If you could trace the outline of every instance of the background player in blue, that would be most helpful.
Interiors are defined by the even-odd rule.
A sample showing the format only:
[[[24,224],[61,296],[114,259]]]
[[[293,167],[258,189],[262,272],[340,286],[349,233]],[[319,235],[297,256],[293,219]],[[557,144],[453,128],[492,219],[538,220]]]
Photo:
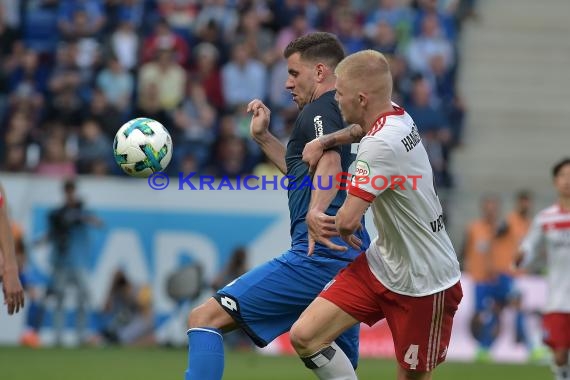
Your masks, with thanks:
[[[252,112],[250,131],[253,138],[276,166],[291,179],[288,193],[291,225],[291,248],[280,256],[248,272],[217,292],[215,296],[193,310],[189,317],[189,359],[186,380],[220,380],[223,374],[224,358],[222,333],[241,327],[258,346],[263,347],[290,328],[304,310],[334,276],[368,246],[370,240],[364,228],[356,236],[361,250],[350,249],[339,237],[332,237],[335,243],[346,247],[344,252],[335,251],[316,243],[309,256],[309,239],[305,218],[309,210],[315,210],[314,215],[335,215],[346,197],[345,191],[338,191],[334,185],[325,190],[329,176],[333,178],[340,172],[347,172],[352,159],[349,145],[327,151],[316,168],[312,183],[317,184],[321,175],[321,185],[312,190],[307,166],[302,160],[302,152],[306,143],[323,134],[341,130],[344,126],[341,115],[334,98],[334,69],[345,55],[337,38],[328,33],[316,32],[301,37],[290,43],[284,51],[289,73],[286,86],[301,111],[298,117],[286,148],[278,139],[269,132],[270,110],[259,100],[253,100],[248,106],[248,112]],[[355,325],[333,343],[332,348],[321,356],[328,365],[325,372],[312,363],[307,363],[320,379],[336,379],[335,374],[339,369],[357,366],[359,325]]]

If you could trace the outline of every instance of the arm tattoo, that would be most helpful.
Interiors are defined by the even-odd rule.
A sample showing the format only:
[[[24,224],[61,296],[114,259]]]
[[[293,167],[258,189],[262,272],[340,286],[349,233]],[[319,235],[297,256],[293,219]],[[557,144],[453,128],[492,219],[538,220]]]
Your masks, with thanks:
[[[337,140],[336,133],[331,133],[333,134],[324,135],[319,138],[319,142],[320,142],[323,149],[324,150],[326,150],[334,147],[337,146]]]
[[[352,138],[352,142],[354,143],[358,142],[365,136],[365,132],[360,125],[356,124],[352,124],[349,128],[350,135]]]
[[[324,135],[318,138],[323,150],[327,150],[339,145],[352,143],[359,142],[364,137],[365,131],[357,124],[353,124],[348,127],[330,134]]]

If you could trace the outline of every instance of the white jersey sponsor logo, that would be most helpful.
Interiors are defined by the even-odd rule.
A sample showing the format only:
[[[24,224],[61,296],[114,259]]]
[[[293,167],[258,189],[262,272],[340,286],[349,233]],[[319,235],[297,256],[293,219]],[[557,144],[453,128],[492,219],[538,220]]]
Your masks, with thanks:
[[[313,121],[314,121],[315,134],[316,138],[323,136],[323,127],[322,116],[320,115],[316,115],[318,116],[315,116]]]

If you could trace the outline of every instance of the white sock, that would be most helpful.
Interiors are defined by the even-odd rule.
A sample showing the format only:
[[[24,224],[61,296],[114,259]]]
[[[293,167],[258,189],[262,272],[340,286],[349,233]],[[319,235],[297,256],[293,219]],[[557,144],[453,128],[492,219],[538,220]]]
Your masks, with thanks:
[[[311,369],[320,380],[357,380],[356,374],[349,359],[336,343],[333,342],[331,345],[321,350],[314,354],[307,357],[301,358],[309,369]]]
[[[569,380],[570,378],[570,366],[566,365],[562,366],[558,366],[554,365],[553,367],[553,371],[555,375],[555,380]]]

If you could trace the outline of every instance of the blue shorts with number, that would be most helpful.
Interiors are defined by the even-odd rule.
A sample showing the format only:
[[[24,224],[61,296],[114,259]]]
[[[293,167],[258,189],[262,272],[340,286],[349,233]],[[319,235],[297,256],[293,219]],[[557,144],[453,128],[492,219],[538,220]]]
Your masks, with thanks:
[[[316,255],[307,256],[306,251],[299,253],[288,251],[281,256],[253,269],[218,291],[214,297],[250,337],[257,346],[263,347],[285,332],[289,331],[293,324],[307,307],[317,296],[329,281],[342,269],[347,266],[350,262]],[[359,323],[340,335],[336,342],[348,357],[355,369],[358,361]]]

